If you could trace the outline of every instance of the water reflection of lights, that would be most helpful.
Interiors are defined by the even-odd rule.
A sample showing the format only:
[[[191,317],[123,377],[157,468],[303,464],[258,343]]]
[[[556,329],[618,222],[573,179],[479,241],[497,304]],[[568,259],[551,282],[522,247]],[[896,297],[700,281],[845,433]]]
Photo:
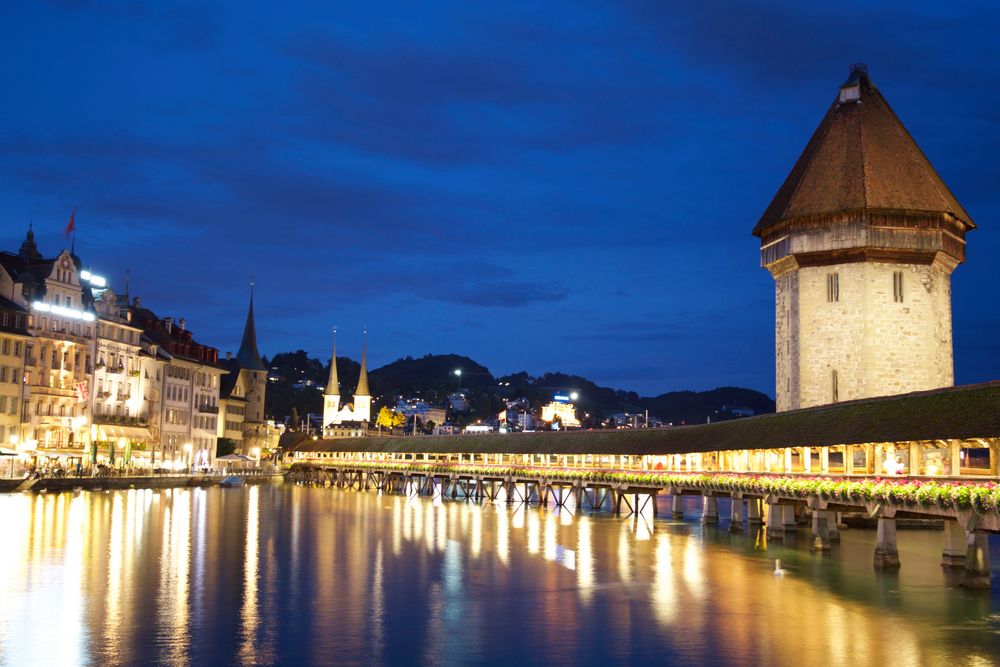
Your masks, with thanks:
[[[632,541],[629,528],[626,522],[622,522],[619,528],[618,537],[617,560],[618,570],[621,581],[625,583],[629,583],[633,580],[632,559]]]
[[[248,503],[244,552],[244,591],[240,617],[242,622],[241,639],[239,653],[242,664],[257,664],[255,648],[258,628],[260,621],[257,608],[258,602],[259,510],[259,486],[253,485],[248,490]]]
[[[111,497],[110,527],[107,544],[108,555],[107,592],[105,600],[105,634],[103,642],[108,658],[114,662],[121,662],[125,657],[121,651],[117,630],[121,624],[121,597],[123,585],[123,556],[122,552],[126,545],[122,507],[125,500],[120,492]]]
[[[670,535],[661,533],[656,538],[656,549],[653,564],[654,571],[653,582],[651,589],[651,595],[654,613],[657,619],[661,624],[666,626],[670,625],[675,621],[679,607],[675,587],[672,563],[671,540],[676,538]]]
[[[576,561],[577,583],[581,600],[585,604],[589,602],[593,593],[593,587],[595,583],[595,577],[590,519],[586,517],[581,517],[578,522],[577,533],[577,556]]]
[[[483,537],[482,516],[483,508],[478,505],[470,504],[471,522],[471,528],[469,538],[470,554],[473,558],[477,558],[481,555]]]
[[[699,546],[694,538],[687,538],[683,554],[683,577],[690,593],[695,597],[700,599],[705,597],[706,592],[704,578],[702,573],[703,561],[703,550]]]
[[[168,490],[163,514],[162,551],[160,581],[158,595],[161,629],[169,635],[165,643],[165,662],[174,665],[187,664],[188,639],[190,531],[190,490]]]
[[[377,543],[374,567],[374,572],[372,580],[372,620],[373,624],[372,635],[373,664],[382,664],[382,648],[384,644],[384,600],[385,596],[383,579],[384,573],[384,563],[383,544],[381,540]]]
[[[544,521],[544,532],[543,543],[544,545],[543,556],[546,560],[553,561],[556,559],[556,516],[551,513],[546,513]]]
[[[312,661],[340,661],[345,651],[354,651],[358,662],[372,665],[388,659],[399,614],[390,613],[401,581],[423,587],[422,605],[405,623],[422,623],[421,643],[412,660],[462,662],[472,641],[491,635],[488,613],[518,609],[540,635],[524,641],[555,642],[611,610],[607,655],[623,660],[640,655],[620,652],[647,627],[646,636],[669,636],[680,662],[696,660],[706,640],[723,636],[725,647],[712,654],[731,663],[790,664],[802,656],[820,656],[830,666],[886,661],[921,665],[941,660],[944,629],[928,625],[930,611],[910,612],[835,594],[796,575],[774,583],[765,559],[741,554],[702,538],[701,528],[660,522],[643,527],[644,519],[578,516],[567,525],[563,510],[455,502],[412,504],[405,497],[320,490],[249,487],[243,491],[166,491],[0,496],[6,539],[0,562],[0,664],[37,664],[37,646],[46,645],[46,663],[69,664],[135,661],[137,653],[159,664],[183,664],[197,659],[206,621],[220,613],[241,624],[226,654],[241,662],[269,664],[282,661],[275,649],[288,626],[282,610],[289,593],[307,593],[316,647]],[[247,531],[225,547],[214,527],[236,507]],[[231,585],[244,592],[240,609],[209,607],[199,623],[199,604],[217,605]],[[218,577],[236,552],[243,561],[243,577]],[[960,664],[988,663],[989,655],[965,648]],[[301,532],[290,541],[286,527],[294,514],[301,513]],[[298,559],[302,586],[290,585],[290,558]],[[964,598],[939,602],[941,614],[954,613]],[[574,594],[585,614],[574,614],[561,604]],[[533,608],[518,591],[545,591]],[[296,509],[269,500],[286,494],[295,494]],[[52,641],[53,624],[44,622],[58,608],[58,641]],[[793,632],[805,618],[816,631]],[[328,534],[333,521],[350,532]],[[409,541],[403,537],[403,522],[409,522]],[[151,599],[152,611],[141,604],[144,595]],[[217,493],[229,493],[221,505]]]
[[[540,550],[540,517],[538,511],[526,512],[527,528],[527,547],[530,554],[538,554]]]
[[[505,507],[497,505],[495,514],[496,522],[496,551],[498,559],[506,566],[510,566],[510,546],[509,542],[510,532],[509,519],[510,511]]]

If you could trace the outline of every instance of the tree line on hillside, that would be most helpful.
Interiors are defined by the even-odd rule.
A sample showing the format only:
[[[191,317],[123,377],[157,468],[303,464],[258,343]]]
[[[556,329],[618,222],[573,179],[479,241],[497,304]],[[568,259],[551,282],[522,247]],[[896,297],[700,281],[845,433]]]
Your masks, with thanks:
[[[524,371],[496,377],[484,366],[463,355],[448,354],[404,358],[368,372],[373,400],[373,416],[383,406],[395,406],[398,397],[418,398],[432,405],[448,405],[448,395],[461,390],[470,404],[468,412],[454,415],[459,423],[495,417],[511,399],[525,398],[535,409],[550,401],[555,394],[578,393],[577,408],[590,415],[586,425],[595,425],[608,416],[622,412],[642,413],[648,410],[651,417],[675,424],[688,424],[732,418],[741,412],[732,407],[749,409],[758,414],[774,411],[774,400],[759,391],[735,387],[723,387],[707,391],[674,391],[651,397],[641,397],[636,392],[602,387],[583,377],[555,372],[533,377]],[[282,421],[295,409],[298,415],[323,412],[323,388],[329,376],[329,362],[309,357],[305,350],[275,354],[264,361],[270,370],[265,409],[269,417]],[[351,401],[360,371],[360,362],[338,355],[337,366],[342,401]]]

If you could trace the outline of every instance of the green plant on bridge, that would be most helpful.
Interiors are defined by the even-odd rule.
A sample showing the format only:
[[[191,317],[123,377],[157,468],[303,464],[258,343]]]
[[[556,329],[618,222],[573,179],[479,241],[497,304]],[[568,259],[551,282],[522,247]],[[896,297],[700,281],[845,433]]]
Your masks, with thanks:
[[[769,475],[721,473],[717,474],[591,470],[539,467],[511,467],[486,465],[389,462],[333,462],[324,467],[383,472],[405,472],[413,474],[461,474],[500,478],[531,478],[556,481],[620,484],[668,489],[676,485],[721,493],[738,492],[759,495],[778,495],[802,498],[818,497],[822,499],[855,503],[876,502],[908,507],[972,510],[981,514],[1000,511],[1000,486],[991,481],[939,481],[922,479],[894,478],[841,479],[828,477],[793,477]]]

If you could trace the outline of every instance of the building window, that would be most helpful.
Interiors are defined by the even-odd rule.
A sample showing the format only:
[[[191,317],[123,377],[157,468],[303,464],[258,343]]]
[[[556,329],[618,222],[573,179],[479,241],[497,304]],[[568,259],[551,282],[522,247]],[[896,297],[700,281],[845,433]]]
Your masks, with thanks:
[[[827,298],[828,302],[839,302],[839,273],[831,273],[827,275]]]
[[[832,402],[836,403],[839,399],[839,383],[838,372],[834,369],[831,374]]]
[[[893,275],[894,302],[901,303],[904,301],[903,282],[903,271],[895,271]]]

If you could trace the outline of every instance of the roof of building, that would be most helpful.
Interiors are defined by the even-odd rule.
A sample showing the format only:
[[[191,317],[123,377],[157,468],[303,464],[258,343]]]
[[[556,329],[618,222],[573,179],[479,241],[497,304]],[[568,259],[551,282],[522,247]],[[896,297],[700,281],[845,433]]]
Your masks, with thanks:
[[[252,292],[243,336],[239,350],[236,357],[242,368],[255,371],[266,371],[265,367],[258,351],[254,317],[253,297]]]
[[[236,359],[228,359],[220,361],[220,364],[230,372],[220,378],[220,398],[226,399],[232,397],[232,393],[239,377],[240,365]]]
[[[0,295],[0,311],[12,314],[16,317],[8,318],[8,324],[4,325],[0,319],[0,332],[24,336],[30,335],[27,329],[27,324],[28,320],[26,308]],[[20,326],[16,326],[18,318],[20,321]]]
[[[137,301],[128,308],[130,326],[140,328],[146,340],[158,346],[159,349],[169,354],[168,359],[177,359],[218,368],[224,367],[219,363],[217,348],[197,342],[190,331],[180,323],[173,323],[171,318],[169,329],[166,322],[150,309],[137,305]]]
[[[850,444],[1000,437],[1000,380],[988,383],[947,388],[895,396],[859,400],[709,424],[656,429],[544,432],[465,436],[352,438],[336,440],[322,451],[430,453],[475,453],[618,454],[646,455],[805,446],[828,446]]]
[[[764,230],[785,220],[863,211],[950,214],[970,228],[976,227],[970,216],[953,195],[870,79],[864,66],[854,66],[849,79],[841,86],[840,91],[790,173],[753,230],[754,235],[760,236]]]

